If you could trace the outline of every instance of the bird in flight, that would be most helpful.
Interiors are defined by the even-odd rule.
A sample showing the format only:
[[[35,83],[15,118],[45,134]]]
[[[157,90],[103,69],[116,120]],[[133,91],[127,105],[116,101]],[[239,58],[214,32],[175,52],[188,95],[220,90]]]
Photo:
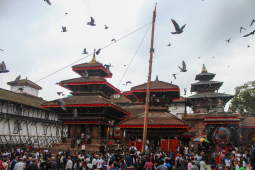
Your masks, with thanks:
[[[201,57],[198,57],[199,60]]]
[[[65,16],[70,14],[66,13],[65,12]]]
[[[182,61],[182,67],[178,66],[179,67],[181,72],[186,72],[187,70],[186,69],[186,65],[184,61]]]
[[[95,24],[95,20],[91,17],[90,16],[91,20],[90,22],[87,22],[87,25],[96,26]]]
[[[66,111],[67,109],[65,107],[65,101],[61,98],[62,99],[58,99],[53,102],[57,102],[62,110]]]
[[[251,35],[254,35],[255,34],[255,30],[254,30],[248,34],[247,34],[242,37],[247,37]]]
[[[227,41],[229,43],[232,37],[227,40],[224,41]]]
[[[5,51],[1,49],[0,49],[0,51]]]
[[[111,42],[115,41],[116,43],[116,40],[114,39],[112,39]]]
[[[173,76],[176,80],[176,74],[173,74]],[[172,84],[172,83],[171,82],[171,84]]]
[[[51,4],[49,0],[43,0],[46,1],[50,6]]]
[[[1,65],[1,62],[0,65],[0,73],[6,73],[10,71],[6,69],[6,66],[3,60]]]
[[[82,54],[88,54],[88,51],[87,53],[86,48],[84,48],[84,50]]]
[[[20,81],[21,76],[20,74],[14,81],[12,84],[18,84],[19,79]]]
[[[251,27],[252,25],[255,21],[254,19],[253,19],[250,25]]]
[[[243,27],[240,27],[240,34],[241,32],[242,29],[247,30]]]
[[[216,56],[211,57],[214,58]]]
[[[62,31],[60,32],[66,32],[67,30],[65,29],[67,28],[62,26]]]
[[[64,92],[56,92],[59,96]]]
[[[249,44],[247,47],[248,48],[250,48]]]
[[[108,28],[105,24],[105,29],[109,29]]]
[[[166,46],[171,46],[171,43],[170,43]]]
[[[90,78],[88,77],[89,75],[89,74],[87,70],[83,70],[85,71],[80,74],[85,78]]]
[[[181,34],[182,33],[184,28],[185,28],[186,24],[184,25],[180,28],[176,21],[172,19],[171,19],[176,31],[177,32],[170,32],[173,34]]]
[[[100,55],[99,54],[101,50],[101,48],[100,48],[96,51],[96,55]]]
[[[126,87],[128,83],[132,84],[131,81],[127,81],[126,83]]]
[[[126,66],[125,64],[124,66]]]

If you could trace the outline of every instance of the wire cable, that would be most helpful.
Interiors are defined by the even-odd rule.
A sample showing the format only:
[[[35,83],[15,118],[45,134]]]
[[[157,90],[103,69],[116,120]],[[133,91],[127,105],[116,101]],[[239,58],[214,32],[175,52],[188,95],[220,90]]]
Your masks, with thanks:
[[[88,55],[68,65],[48,75],[34,82],[36,83],[56,73],[63,70],[68,67],[71,66],[76,63],[94,54],[95,53],[92,53]],[[125,38],[139,30],[143,28],[152,23],[153,22],[149,22],[149,23],[139,28],[132,32],[117,40],[116,41],[116,42],[109,44],[101,48],[101,50],[106,48]]]
[[[149,30],[151,26],[151,24],[148,28],[148,29],[145,34],[143,38],[142,39],[142,40],[139,45],[136,51],[129,64],[121,79],[117,87],[118,88],[125,75],[133,60],[136,55],[136,54],[138,51],[141,45]]]

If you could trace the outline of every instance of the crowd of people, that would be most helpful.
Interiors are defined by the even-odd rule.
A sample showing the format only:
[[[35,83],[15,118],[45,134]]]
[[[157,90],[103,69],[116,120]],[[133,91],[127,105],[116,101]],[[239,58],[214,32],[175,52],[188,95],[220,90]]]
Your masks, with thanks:
[[[42,150],[38,148],[32,150],[31,145],[26,148],[16,147],[18,148],[13,147],[9,150],[1,150],[0,170],[79,170],[87,170],[91,169],[108,170],[126,170],[130,167],[132,167],[136,170],[210,170],[208,169],[217,170],[244,170],[249,168],[255,170],[255,149],[249,150],[241,151],[234,147],[227,147],[223,149],[220,147],[215,147],[213,152],[209,152],[205,150],[198,150],[191,147],[179,145],[176,148],[176,152],[171,151],[165,152],[161,149],[152,150],[148,147],[145,154],[141,154],[141,153],[132,142],[132,146],[126,150],[126,158],[123,150],[112,150],[111,152],[107,151],[101,144],[100,148],[100,152],[87,152],[84,150],[72,150],[68,149],[64,151],[60,150],[57,154],[52,154],[50,149],[46,149]]]

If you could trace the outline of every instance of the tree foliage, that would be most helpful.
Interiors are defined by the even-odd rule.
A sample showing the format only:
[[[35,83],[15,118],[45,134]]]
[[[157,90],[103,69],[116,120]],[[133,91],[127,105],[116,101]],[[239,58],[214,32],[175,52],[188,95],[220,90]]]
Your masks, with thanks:
[[[232,111],[237,112],[237,111],[243,116],[255,116],[255,81],[251,81],[239,86],[238,85],[235,89],[235,95],[232,101],[231,102],[232,106],[231,107]]]

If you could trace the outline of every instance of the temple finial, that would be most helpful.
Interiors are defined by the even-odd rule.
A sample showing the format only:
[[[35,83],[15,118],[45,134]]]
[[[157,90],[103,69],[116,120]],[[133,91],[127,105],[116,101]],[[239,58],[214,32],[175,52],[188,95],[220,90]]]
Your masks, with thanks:
[[[95,48],[94,51],[93,57],[90,63],[97,63],[95,53]]]
[[[203,65],[201,74],[202,73],[207,73],[207,70],[204,63]]]
[[[156,75],[156,79],[155,82],[160,81],[158,79],[158,75]]]

